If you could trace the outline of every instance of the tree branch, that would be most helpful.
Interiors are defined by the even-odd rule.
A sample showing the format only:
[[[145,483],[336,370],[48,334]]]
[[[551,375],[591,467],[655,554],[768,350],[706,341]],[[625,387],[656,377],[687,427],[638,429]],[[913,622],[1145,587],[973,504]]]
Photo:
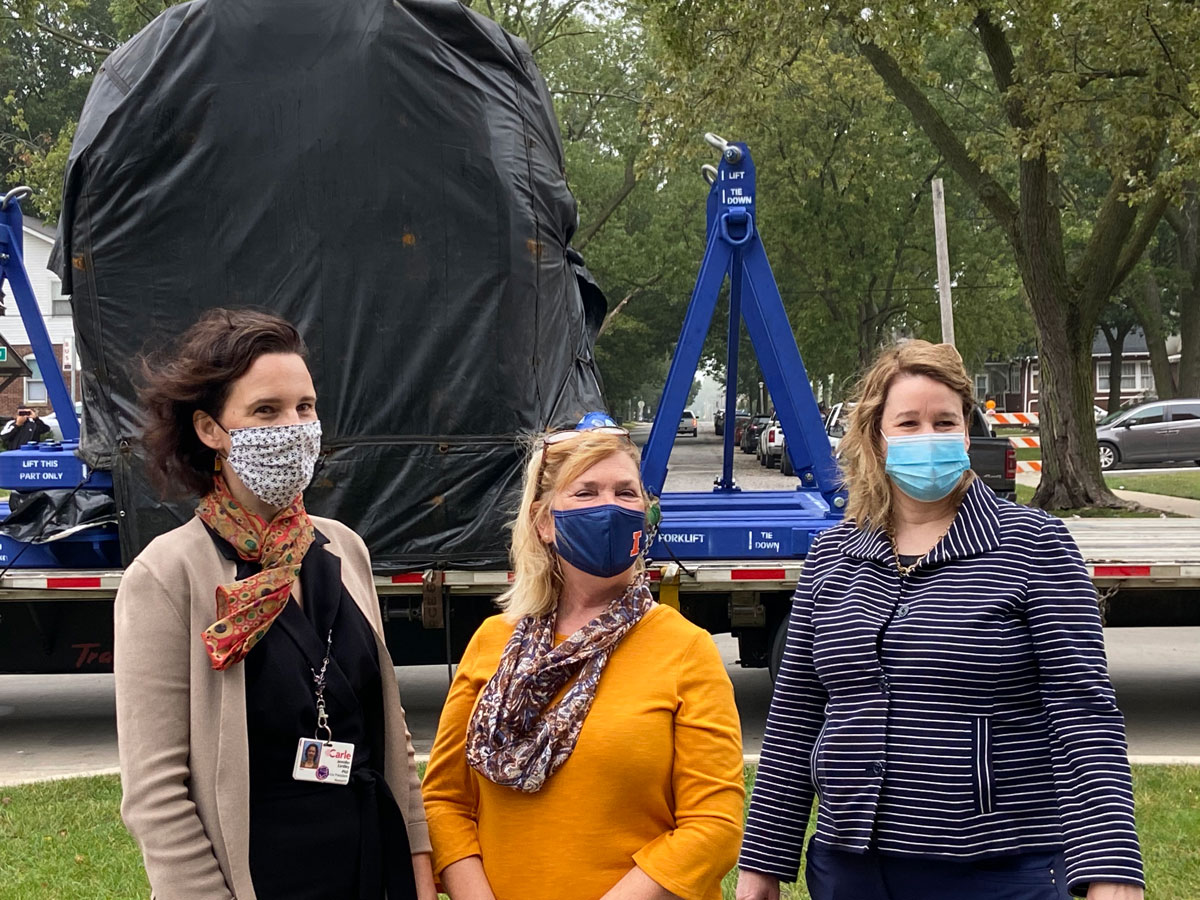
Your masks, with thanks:
[[[661,280],[663,273],[659,272],[646,281],[630,290],[623,299],[607,313],[597,333],[597,339],[606,332],[617,315],[621,313],[629,301]]]
[[[99,57],[106,57],[112,53],[112,48],[101,48],[88,43],[40,20],[35,20],[34,24],[40,30],[67,43],[78,47]]]
[[[1142,212],[1140,220],[1134,233],[1126,243],[1117,264],[1112,287],[1112,291],[1120,286],[1129,275],[1140,260],[1146,249],[1168,207],[1165,193],[1160,190]]]
[[[623,182],[621,186],[601,210],[596,219],[585,228],[581,229],[572,242],[578,251],[582,251],[587,244],[596,234],[616,211],[632,192],[637,182],[633,159],[631,155],[627,158]]]
[[[860,41],[858,45],[860,51],[891,91],[909,110],[915,121],[953,169],[980,199],[999,223],[1003,226],[1011,241],[1016,242],[1018,223],[1018,207],[1001,184],[972,159],[966,147],[918,86],[903,73],[898,63],[882,48],[870,41]]]
[[[645,99],[629,95],[611,92],[600,92],[557,88],[550,91],[556,95],[566,95],[585,96],[590,98],[607,99],[616,99],[639,105],[645,104]]]
[[[973,22],[979,34],[981,44],[989,61],[1008,120],[1013,127],[1020,129],[1028,128],[1031,123],[1019,98],[1009,92],[1016,83],[1015,76],[1015,61],[1009,42],[1002,28],[993,23],[987,11],[982,9]]]

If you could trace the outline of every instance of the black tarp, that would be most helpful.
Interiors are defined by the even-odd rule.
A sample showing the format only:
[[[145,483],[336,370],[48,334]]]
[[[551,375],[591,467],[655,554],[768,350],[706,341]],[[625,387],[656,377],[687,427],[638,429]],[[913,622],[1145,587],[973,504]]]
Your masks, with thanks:
[[[103,525],[115,524],[118,520],[117,511],[112,495],[104,491],[85,489],[54,489],[24,493],[12,491],[8,499],[11,514],[0,523],[0,533],[20,542],[40,544],[57,541]]]
[[[104,62],[85,104],[69,159],[55,265],[72,297],[85,398],[82,456],[115,477],[125,559],[190,513],[188,505],[161,505],[146,484],[136,442],[138,419],[132,379],[140,352],[183,330],[202,310],[218,306],[266,307],[297,323],[309,344],[327,450],[307,497],[311,511],[344,521],[364,535],[379,569],[502,564],[522,456],[521,437],[603,406],[591,349],[605,301],[566,252],[578,215],[565,180],[560,138],[548,91],[524,44],[487,19],[450,0],[198,0],[169,9]]]

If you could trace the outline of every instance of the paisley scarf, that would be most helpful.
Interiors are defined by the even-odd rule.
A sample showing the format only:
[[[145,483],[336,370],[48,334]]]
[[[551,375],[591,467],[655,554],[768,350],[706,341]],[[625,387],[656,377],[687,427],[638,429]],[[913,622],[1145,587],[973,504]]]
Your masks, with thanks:
[[[520,619],[502,654],[496,672],[481,693],[468,727],[466,749],[468,764],[490,781],[529,793],[536,792],[570,757],[593,701],[600,676],[618,643],[655,604],[645,575],[638,576],[623,595],[605,611],[559,645],[554,646],[556,614]],[[574,681],[554,707],[547,706],[572,677]]]
[[[232,496],[223,478],[214,478],[214,486],[196,509],[197,516],[217,534],[231,544],[243,560],[258,562],[262,570],[247,579],[217,586],[216,591],[216,621],[203,631],[202,638],[214,669],[223,670],[241,661],[264,635],[286,604],[306,553],[314,540],[315,532],[300,495],[268,523],[247,509]]]

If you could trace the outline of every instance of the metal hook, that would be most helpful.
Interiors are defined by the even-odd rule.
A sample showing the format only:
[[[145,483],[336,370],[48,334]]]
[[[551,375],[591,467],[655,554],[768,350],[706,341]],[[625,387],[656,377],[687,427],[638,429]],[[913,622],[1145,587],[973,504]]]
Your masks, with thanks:
[[[715,149],[719,150],[726,161],[732,165],[735,165],[741,162],[743,158],[743,153],[740,148],[730,143],[723,138],[710,132],[705,134],[705,140]]]
[[[6,210],[11,200],[18,202],[32,195],[33,189],[27,186],[18,186],[7,192],[0,201],[0,210]]]
[[[718,169],[710,164],[705,164],[701,166],[701,172],[706,182],[710,185],[714,184],[718,176]]]

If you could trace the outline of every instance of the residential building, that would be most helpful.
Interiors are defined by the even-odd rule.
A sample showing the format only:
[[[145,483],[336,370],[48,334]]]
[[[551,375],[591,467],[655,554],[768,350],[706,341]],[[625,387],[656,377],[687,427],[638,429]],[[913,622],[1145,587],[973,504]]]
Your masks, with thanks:
[[[55,237],[55,228],[32,216],[25,214],[23,224],[24,262],[56,356],[74,400],[78,401],[79,390],[70,367],[71,360],[64,366],[64,356],[73,355],[74,337],[73,320],[69,296],[63,296],[61,280],[47,268]],[[31,371],[31,377],[17,378],[0,392],[0,417],[6,419],[15,416],[18,407],[29,406],[45,416],[52,412],[44,383],[10,285],[5,281],[3,307],[0,317],[0,334],[25,361]]]
[[[986,363],[984,372],[975,374],[976,396],[981,401],[994,400],[998,411],[1015,412],[1035,412],[1039,411],[1040,371],[1038,356],[1026,356],[1016,359]],[[1148,346],[1143,332],[1137,328],[1125,338],[1121,360],[1121,385],[1120,394],[1122,406],[1156,396]],[[1107,342],[1102,332],[1097,332],[1093,343],[1092,364],[1092,383],[1095,405],[1103,409],[1108,409],[1111,353]],[[1166,349],[1173,372],[1177,372],[1180,355],[1180,340],[1177,335],[1168,339]]]

